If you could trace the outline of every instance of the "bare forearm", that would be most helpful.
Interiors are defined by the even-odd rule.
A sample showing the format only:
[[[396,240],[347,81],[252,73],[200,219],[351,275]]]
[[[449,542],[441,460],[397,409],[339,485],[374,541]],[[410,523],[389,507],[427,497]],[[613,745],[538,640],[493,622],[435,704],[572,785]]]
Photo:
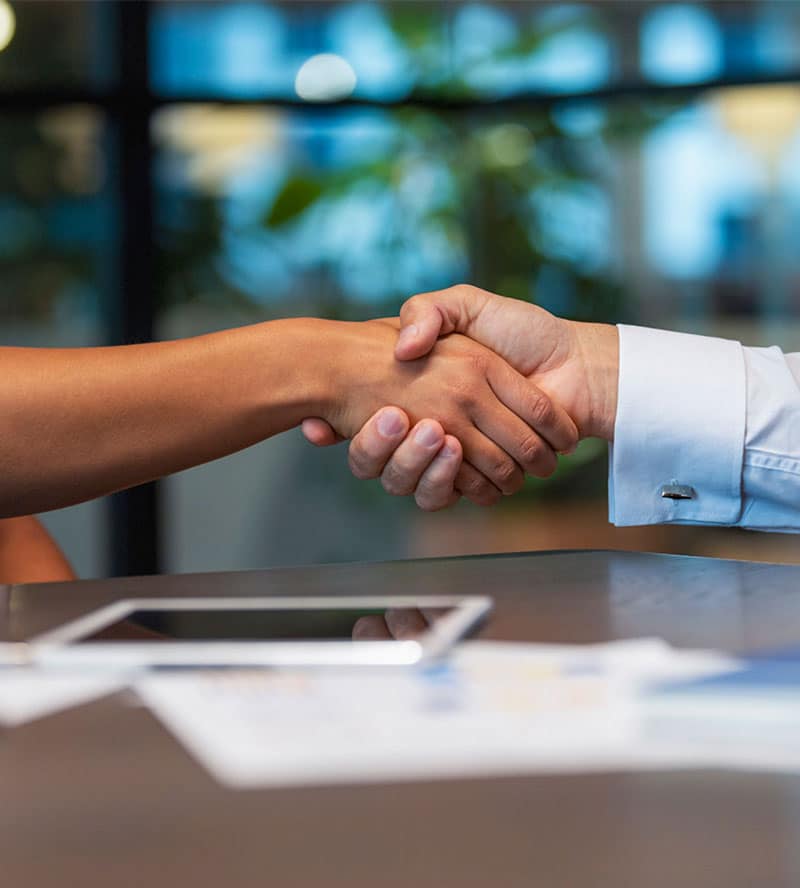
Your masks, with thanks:
[[[31,516],[0,520],[0,584],[65,581],[74,579],[75,575],[69,563],[56,543],[37,519]]]
[[[55,350],[0,348],[0,517],[26,514],[58,508],[131,486],[229,454],[292,427],[319,409],[320,394],[325,384],[325,337],[333,325],[316,320],[289,320],[257,325],[180,341],[111,348]]]

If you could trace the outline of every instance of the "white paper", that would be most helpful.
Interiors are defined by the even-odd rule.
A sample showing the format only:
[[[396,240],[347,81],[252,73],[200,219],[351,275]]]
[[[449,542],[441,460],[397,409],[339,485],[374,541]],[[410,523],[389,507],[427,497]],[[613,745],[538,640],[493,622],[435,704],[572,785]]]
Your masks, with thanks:
[[[244,787],[392,780],[635,767],[686,766],[693,763],[691,751],[673,749],[666,751],[641,743],[635,693],[643,682],[672,673],[701,675],[724,668],[724,658],[702,654],[678,668],[675,653],[657,639],[586,647],[547,646],[479,642],[462,645],[447,663],[428,670],[299,670],[199,672],[151,676],[136,685],[142,700],[210,771],[225,784]]]
[[[62,673],[30,667],[1,667],[0,672],[0,724],[14,726],[74,706],[88,702],[119,690],[127,684],[127,678],[114,674],[102,676],[89,675],[84,672]]]

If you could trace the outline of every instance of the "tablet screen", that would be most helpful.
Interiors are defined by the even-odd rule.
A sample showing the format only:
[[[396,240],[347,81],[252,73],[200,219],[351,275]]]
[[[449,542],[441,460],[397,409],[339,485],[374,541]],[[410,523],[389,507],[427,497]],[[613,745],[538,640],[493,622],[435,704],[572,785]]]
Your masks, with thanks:
[[[78,644],[115,641],[162,641],[166,642],[231,641],[282,641],[291,640],[336,641],[358,639],[414,638],[425,632],[434,620],[447,613],[449,609],[423,610],[408,608],[379,609],[369,608],[271,609],[139,609],[93,633],[76,640]]]

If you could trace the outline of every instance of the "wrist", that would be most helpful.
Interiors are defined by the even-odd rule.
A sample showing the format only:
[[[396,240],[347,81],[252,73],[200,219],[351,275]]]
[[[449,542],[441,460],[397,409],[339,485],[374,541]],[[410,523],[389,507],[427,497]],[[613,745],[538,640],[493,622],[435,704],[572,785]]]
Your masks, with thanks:
[[[619,338],[616,326],[608,324],[573,322],[578,358],[582,363],[586,392],[585,415],[576,419],[583,437],[597,437],[609,441],[613,440],[617,408],[619,368]]]
[[[317,339],[315,347],[320,366],[317,376],[320,380],[314,416],[325,419],[341,437],[350,438],[374,411],[385,405],[380,383],[385,383],[393,368],[397,365],[393,350],[399,326],[395,319],[379,319],[365,322],[320,322],[325,328],[316,332]]]
[[[379,363],[371,352],[372,338],[364,336],[365,331],[379,329],[378,322],[359,323],[308,318],[290,320],[275,323],[292,324],[291,340],[294,357],[289,364],[303,369],[296,376],[294,386],[298,396],[294,408],[294,413],[302,418],[317,417],[324,419],[340,434],[349,437],[342,429],[352,426],[352,399],[368,385],[369,369],[375,369]],[[386,360],[394,363],[394,358],[390,348],[384,346]],[[383,331],[383,337],[387,342],[396,338],[396,332],[392,333]]]
[[[299,318],[275,322],[286,325],[289,330],[287,338],[291,352],[287,365],[292,368],[293,386],[296,396],[293,400],[292,411],[298,423],[309,416],[324,418],[329,422],[333,420],[337,403],[340,399],[341,387],[350,356],[346,344],[346,328],[351,325],[343,322],[314,318]]]
[[[336,379],[334,370],[340,349],[335,330],[343,324],[314,318],[291,318],[265,322],[212,335],[229,344],[228,352],[232,357],[232,363],[227,368],[235,382],[231,400],[242,402],[242,413],[257,418],[257,424],[267,420],[272,433],[299,425],[305,418],[316,416],[327,418],[330,406],[335,400]]]

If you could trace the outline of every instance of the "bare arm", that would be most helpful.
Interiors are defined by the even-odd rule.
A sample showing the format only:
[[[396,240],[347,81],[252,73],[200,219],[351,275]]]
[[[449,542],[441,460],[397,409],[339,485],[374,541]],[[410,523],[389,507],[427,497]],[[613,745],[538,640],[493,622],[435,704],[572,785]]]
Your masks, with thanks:
[[[561,449],[577,435],[571,420],[495,354],[463,337],[450,337],[423,359],[400,363],[393,357],[398,321],[376,321],[353,324],[305,318],[265,323],[181,341],[110,348],[56,350],[0,348],[0,517],[24,515],[74,504],[227,455],[299,424],[307,416],[321,416],[342,436],[351,437],[381,404],[396,404],[415,417],[431,416],[462,442],[466,459],[506,493],[522,485],[521,467],[555,464],[551,449],[530,428],[545,406],[555,444]]]
[[[324,351],[325,322],[305,320],[272,322],[179,341],[110,348],[68,349],[0,349],[0,517],[23,515],[66,506],[171,473],[228,454],[295,425],[303,418],[303,404],[320,402],[322,377],[314,355]]]
[[[69,563],[53,539],[37,519],[31,516],[0,520],[0,583],[6,584],[62,581],[75,579],[75,575]]]

